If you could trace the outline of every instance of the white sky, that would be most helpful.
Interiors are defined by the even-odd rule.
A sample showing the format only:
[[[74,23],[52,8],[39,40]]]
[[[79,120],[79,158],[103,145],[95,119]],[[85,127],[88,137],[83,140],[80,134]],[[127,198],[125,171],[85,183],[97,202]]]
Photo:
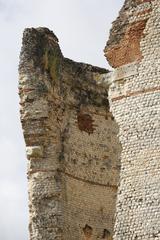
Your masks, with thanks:
[[[35,27],[44,26],[50,28],[56,34],[59,39],[61,48],[64,56],[72,59],[76,61],[85,62],[98,66],[107,67],[107,63],[103,55],[103,50],[108,37],[108,33],[111,27],[111,23],[116,17],[121,7],[124,0],[32,0],[0,0],[0,64],[1,68],[0,81],[0,154],[1,158],[0,179],[0,240],[28,240],[28,219],[27,186],[26,167],[27,163],[24,144],[19,116],[18,77],[17,68],[18,70],[18,60],[21,44],[22,33],[24,28],[29,27]]]

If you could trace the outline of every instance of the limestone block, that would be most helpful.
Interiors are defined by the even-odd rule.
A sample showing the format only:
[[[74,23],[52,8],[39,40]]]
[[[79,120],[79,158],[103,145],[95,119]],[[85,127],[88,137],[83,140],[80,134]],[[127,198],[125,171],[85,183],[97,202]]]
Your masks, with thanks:
[[[27,156],[32,157],[42,157],[43,155],[43,150],[42,146],[28,146],[30,147],[26,147],[26,150]]]

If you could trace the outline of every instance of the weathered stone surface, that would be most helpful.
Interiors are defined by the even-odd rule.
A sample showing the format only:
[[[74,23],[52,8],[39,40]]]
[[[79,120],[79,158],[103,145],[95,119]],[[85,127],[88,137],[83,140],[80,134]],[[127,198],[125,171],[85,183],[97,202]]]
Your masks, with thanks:
[[[128,26],[126,27],[125,34],[121,36],[121,40],[115,42],[111,41],[115,30],[115,24],[111,32],[111,38],[107,45],[106,51],[110,51],[116,44],[123,49],[122,56],[128,48],[129,53],[126,53],[125,61],[119,62],[119,52],[113,52],[113,58],[108,60],[116,69],[112,76],[119,70],[118,66],[122,64],[120,70],[126,67],[125,63],[128,58],[127,54],[130,54],[129,40],[126,44],[124,49],[121,45],[125,38],[128,27],[140,21],[146,21],[141,38],[135,36],[140,43],[136,46],[135,53],[138,45],[139,58],[137,62],[132,63],[132,67],[135,65],[136,71],[130,75],[124,74],[123,78],[119,79],[113,78],[109,90],[109,95],[111,110],[120,129],[119,134],[119,138],[122,145],[121,162],[120,186],[118,192],[118,196],[116,214],[116,218],[114,240],[122,240],[120,239],[128,240],[134,239],[141,240],[147,240],[160,239],[160,207],[159,203],[160,193],[160,173],[159,168],[160,150],[160,133],[159,129],[160,109],[160,68],[159,64],[160,40],[160,14],[159,10],[160,0],[152,1],[125,1],[125,5],[120,13],[121,20],[123,15],[127,16]]]
[[[107,57],[108,61],[112,67],[116,68],[121,66],[127,64],[131,63],[135,61],[141,60],[142,57],[140,49],[140,41],[143,34],[143,32],[145,28],[147,20],[145,19],[128,25],[125,31],[123,39],[118,43],[113,45],[113,46],[107,48],[105,55]]]
[[[29,226],[30,240],[104,240],[147,240],[160,239],[160,170],[159,162],[160,154],[160,128],[159,124],[160,108],[160,70],[159,63],[160,41],[160,23],[159,0],[126,0],[118,18],[113,24],[109,40],[105,49],[105,54],[110,64],[116,69],[112,72],[83,63],[78,63],[63,57],[56,37],[53,32],[45,28],[29,29],[24,30],[23,44],[20,57],[19,74],[19,89],[21,110],[20,110],[28,160],[29,201],[30,221]]]
[[[34,146],[30,147],[26,147],[26,152],[28,157],[42,157],[43,155],[43,150],[41,146]]]
[[[20,76],[19,87],[21,110],[21,118],[27,149],[27,154],[29,161],[28,165],[30,220],[30,240],[44,239],[42,240],[61,239],[71,240],[80,239],[104,239],[108,236],[113,236],[114,216],[115,212],[117,191],[119,179],[120,166],[119,157],[121,149],[117,136],[118,131],[118,127],[110,111],[108,96],[108,88],[97,83],[101,76],[110,71],[82,63],[77,63],[63,57],[59,47],[57,39],[53,33],[46,29],[26,29],[24,33],[23,44],[20,59],[20,63],[19,72]]]
[[[143,57],[141,52],[140,45],[141,40],[145,34],[144,31],[148,20],[152,12],[152,1],[154,5],[154,0],[150,1],[141,1],[126,0],[123,6],[117,19],[113,24],[112,28],[110,32],[110,37],[104,50],[105,55],[108,61],[113,68],[116,68],[136,61],[140,61]]]

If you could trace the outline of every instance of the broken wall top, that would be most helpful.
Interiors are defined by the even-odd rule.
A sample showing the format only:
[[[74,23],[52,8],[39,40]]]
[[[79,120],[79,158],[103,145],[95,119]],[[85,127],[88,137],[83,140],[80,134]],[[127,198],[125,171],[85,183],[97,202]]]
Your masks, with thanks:
[[[121,10],[117,19],[113,23],[109,39],[104,50],[105,55],[110,65],[114,68],[116,68],[136,61],[140,61],[142,59],[142,55],[140,49],[140,42],[144,35],[144,30],[149,17],[152,10],[152,5],[151,3],[155,0],[126,0]]]

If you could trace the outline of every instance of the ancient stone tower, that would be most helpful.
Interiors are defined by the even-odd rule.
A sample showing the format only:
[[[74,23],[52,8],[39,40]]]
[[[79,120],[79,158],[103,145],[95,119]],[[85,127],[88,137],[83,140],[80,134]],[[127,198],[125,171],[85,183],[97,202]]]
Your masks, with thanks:
[[[110,37],[104,50],[107,60],[114,69],[112,72],[83,63],[77,63],[63,57],[56,36],[46,28],[28,29],[24,30],[23,43],[20,57],[19,74],[19,87],[21,110],[21,118],[25,141],[28,163],[29,201],[30,221],[29,226],[30,240],[115,240],[145,240],[160,239],[160,66],[160,0],[126,0],[122,9],[110,32]]]

